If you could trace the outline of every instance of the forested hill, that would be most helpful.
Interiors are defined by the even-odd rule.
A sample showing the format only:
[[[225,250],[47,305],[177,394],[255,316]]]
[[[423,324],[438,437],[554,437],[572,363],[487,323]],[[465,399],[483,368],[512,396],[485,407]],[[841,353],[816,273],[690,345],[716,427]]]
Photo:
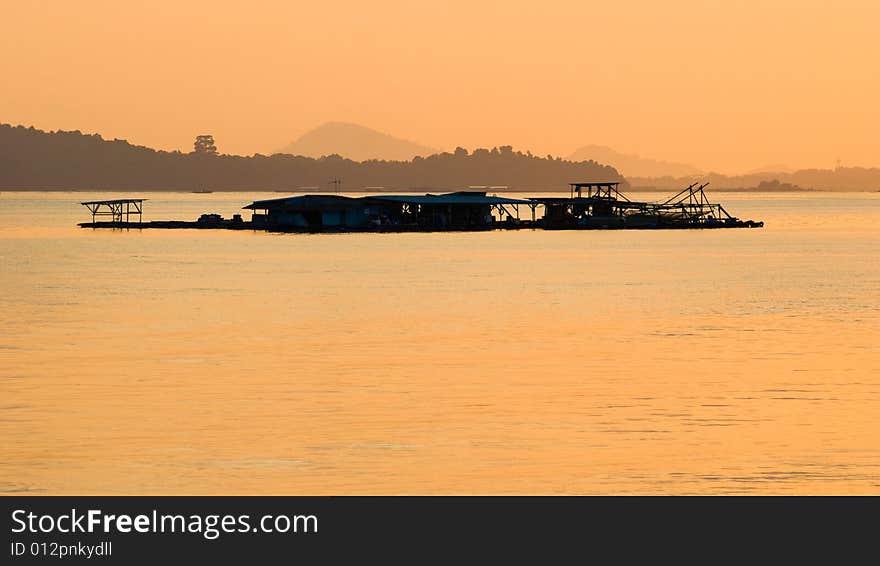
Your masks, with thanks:
[[[411,189],[454,190],[474,186],[506,186],[513,190],[567,190],[567,183],[581,181],[616,181],[622,178],[614,168],[591,161],[573,162],[547,156],[543,158],[515,151],[509,145],[490,150],[478,149],[471,153],[460,148],[453,153],[442,153],[406,161],[372,161],[357,162],[336,156],[313,158],[283,154],[244,156],[159,151],[120,140],[105,140],[99,135],[88,135],[78,132],[50,132],[2,124],[0,128],[0,188],[7,190],[54,189],[167,190],[271,190],[298,191],[306,187],[316,191],[328,189],[331,179],[341,179],[341,190],[407,190]]]

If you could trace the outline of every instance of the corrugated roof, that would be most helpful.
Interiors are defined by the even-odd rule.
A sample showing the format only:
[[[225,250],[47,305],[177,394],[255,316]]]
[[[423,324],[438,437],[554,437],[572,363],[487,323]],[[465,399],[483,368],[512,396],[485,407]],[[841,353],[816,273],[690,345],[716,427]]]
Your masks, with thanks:
[[[304,210],[321,208],[326,209],[351,207],[372,201],[380,201],[404,204],[435,205],[466,205],[533,204],[532,201],[494,196],[488,196],[484,193],[463,191],[436,195],[432,194],[420,195],[373,195],[355,198],[336,195],[306,195],[256,201],[242,208],[260,210],[279,207]]]
[[[430,194],[424,195],[383,195],[368,197],[374,199],[405,204],[434,205],[470,205],[527,204],[532,204],[529,200],[515,199],[493,196],[487,196],[483,194],[466,193],[462,192],[437,195]]]
[[[569,183],[570,186],[575,187],[589,188],[590,187],[616,187],[620,185],[620,182],[581,182],[579,183]]]
[[[589,197],[529,197],[529,201],[544,203],[556,203],[591,204],[595,202],[607,202],[615,199],[611,198],[593,195]]]
[[[115,204],[136,203],[140,203],[148,199],[113,199],[111,200],[92,201],[82,202],[81,205],[106,205]]]
[[[364,198],[355,198],[338,195],[301,195],[256,201],[242,208],[246,209],[263,210],[271,208],[282,207],[301,209],[329,208],[354,206]]]

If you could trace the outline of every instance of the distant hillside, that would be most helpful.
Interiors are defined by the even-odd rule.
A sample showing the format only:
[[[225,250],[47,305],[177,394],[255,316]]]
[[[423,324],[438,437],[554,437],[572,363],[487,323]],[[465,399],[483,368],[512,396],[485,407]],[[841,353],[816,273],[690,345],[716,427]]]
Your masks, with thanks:
[[[695,181],[709,181],[711,190],[756,190],[779,191],[809,190],[848,191],[880,191],[880,168],[850,167],[852,168],[820,169],[803,169],[788,173],[777,173],[769,172],[730,176],[716,173],[710,173],[697,177],[693,176],[673,177],[626,177],[632,186],[641,190],[660,190],[667,191],[684,187]]]
[[[623,154],[605,146],[589,145],[580,148],[567,158],[573,161],[593,160],[611,165],[627,177],[663,177],[667,176],[678,177],[701,174],[700,170],[692,165],[661,161],[632,154]]]
[[[745,172],[745,174],[749,174],[782,173],[788,174],[792,173],[796,170],[784,164],[769,164],[761,167],[750,170]]]
[[[310,131],[279,151],[280,153],[318,158],[335,154],[356,161],[363,161],[374,159],[396,161],[407,161],[417,156],[425,156],[437,153],[436,149],[394,137],[360,125],[346,123],[331,122],[322,125]]]
[[[510,146],[469,152],[459,147],[454,153],[442,153],[406,161],[354,161],[337,156],[318,158],[278,154],[270,156],[256,155],[250,157],[158,151],[121,140],[107,141],[97,134],[88,135],[77,132],[47,132],[20,126],[0,125],[0,190],[79,189],[124,191],[147,190],[279,190],[295,192],[307,187],[316,192],[329,190],[330,179],[340,178],[342,191],[371,190],[453,190],[476,186],[505,186],[512,190],[566,190],[568,182],[623,180],[614,168],[590,161],[577,163],[550,157],[542,158],[515,151]]]

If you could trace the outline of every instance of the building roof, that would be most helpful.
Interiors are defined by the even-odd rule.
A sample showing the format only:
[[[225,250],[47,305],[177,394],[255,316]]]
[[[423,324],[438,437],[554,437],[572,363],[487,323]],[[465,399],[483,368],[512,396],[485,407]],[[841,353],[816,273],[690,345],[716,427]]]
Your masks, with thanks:
[[[552,204],[556,203],[561,204],[591,204],[594,202],[607,202],[610,200],[618,200],[613,197],[609,197],[593,195],[588,197],[529,197],[528,200],[534,202]]]
[[[319,209],[345,208],[355,205],[362,198],[355,198],[338,195],[303,195],[256,201],[243,207],[244,209],[263,210],[271,208],[287,208],[303,210]]]
[[[339,195],[306,195],[256,201],[244,207],[244,209],[263,210],[271,208],[283,208],[300,210],[346,208],[376,201],[404,204],[433,205],[472,205],[533,204],[532,201],[494,196],[487,196],[484,192],[462,191],[437,195],[432,194],[418,195],[373,195],[361,197],[347,197]]]
[[[368,198],[404,204],[435,205],[489,205],[510,204],[514,205],[521,204],[532,204],[529,200],[492,196],[488,196],[483,192],[462,191],[437,195],[433,194],[419,195],[386,195],[372,196]]]
[[[93,201],[81,202],[81,205],[104,205],[117,204],[136,203],[140,203],[148,199],[115,199],[111,200],[107,200]]]
[[[582,182],[580,183],[569,183],[570,186],[577,188],[577,187],[586,188],[592,188],[599,187],[597,188],[608,187],[617,187],[621,182]]]

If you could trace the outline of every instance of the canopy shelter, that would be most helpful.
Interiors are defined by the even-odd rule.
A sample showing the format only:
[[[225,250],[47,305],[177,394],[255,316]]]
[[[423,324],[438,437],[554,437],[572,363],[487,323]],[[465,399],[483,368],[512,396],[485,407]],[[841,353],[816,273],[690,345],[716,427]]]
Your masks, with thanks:
[[[583,197],[583,190],[587,189],[587,198],[601,198],[622,200],[629,201],[618,189],[620,182],[588,182],[586,183],[570,183],[570,194],[571,198],[575,198],[575,193],[579,199]]]
[[[117,223],[126,222],[130,222],[130,215],[137,215],[137,222],[142,222],[143,201],[147,199],[116,199],[112,200],[90,201],[80,203],[84,206],[88,208],[92,215],[92,223],[95,223],[97,216],[111,216],[111,222]]]

